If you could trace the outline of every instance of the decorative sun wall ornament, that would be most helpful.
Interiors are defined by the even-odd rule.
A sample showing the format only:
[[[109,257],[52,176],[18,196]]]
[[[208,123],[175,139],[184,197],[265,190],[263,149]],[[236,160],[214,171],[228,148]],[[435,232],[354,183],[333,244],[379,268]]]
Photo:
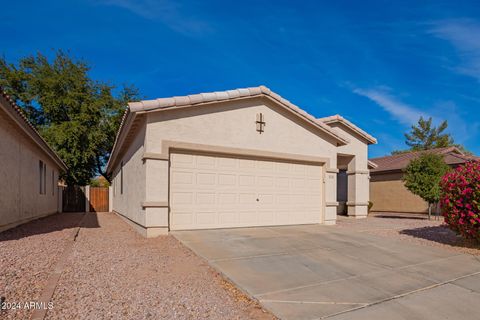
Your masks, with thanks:
[[[256,131],[260,133],[264,132],[264,128],[266,124],[264,118],[263,114],[262,113],[258,113],[256,116]]]

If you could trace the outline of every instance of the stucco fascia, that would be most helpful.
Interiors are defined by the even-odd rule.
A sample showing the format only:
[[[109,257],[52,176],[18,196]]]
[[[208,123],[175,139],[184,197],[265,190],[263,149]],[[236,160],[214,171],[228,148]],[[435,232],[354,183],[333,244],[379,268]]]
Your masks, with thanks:
[[[67,167],[64,163],[48,144],[40,135],[37,131],[22,112],[20,108],[8,96],[3,93],[0,87],[0,106],[3,111],[10,117],[11,121],[17,125],[19,130],[20,130],[34,143],[40,148],[51,161],[55,163],[59,170],[67,171]]]

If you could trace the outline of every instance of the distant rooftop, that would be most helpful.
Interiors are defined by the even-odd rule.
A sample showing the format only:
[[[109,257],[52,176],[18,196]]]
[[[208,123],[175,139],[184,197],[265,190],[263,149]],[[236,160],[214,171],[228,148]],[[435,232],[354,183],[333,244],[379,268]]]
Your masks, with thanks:
[[[423,154],[429,152],[442,155],[444,156],[444,159],[447,164],[452,166],[459,165],[471,160],[479,160],[479,157],[467,155],[462,152],[456,147],[447,147],[443,148],[439,148],[428,150],[409,152],[396,155],[373,158],[369,160],[377,165],[377,167],[370,170],[371,173],[375,173],[391,171],[397,171],[406,168],[410,161],[421,156]]]

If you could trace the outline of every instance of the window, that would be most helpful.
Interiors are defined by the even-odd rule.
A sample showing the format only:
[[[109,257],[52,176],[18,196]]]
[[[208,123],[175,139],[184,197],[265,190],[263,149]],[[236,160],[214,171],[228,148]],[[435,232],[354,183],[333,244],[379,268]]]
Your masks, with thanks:
[[[55,173],[53,169],[52,170],[52,176],[51,174],[52,180],[52,196],[55,195]]]
[[[46,165],[43,161],[39,160],[39,193],[42,194],[46,194]]]
[[[47,174],[46,175],[47,170],[46,165],[44,162],[43,175],[44,173],[43,182],[43,194],[46,194],[46,184],[47,186],[46,182]]]
[[[113,178],[112,185],[113,183],[113,195],[115,198],[116,194],[116,190],[117,180],[115,175]]]
[[[123,165],[124,165],[122,160],[121,164],[120,173],[120,194],[123,194]]]
[[[42,194],[43,194],[43,175],[44,177],[43,170],[44,166],[43,161],[39,160],[39,193]]]

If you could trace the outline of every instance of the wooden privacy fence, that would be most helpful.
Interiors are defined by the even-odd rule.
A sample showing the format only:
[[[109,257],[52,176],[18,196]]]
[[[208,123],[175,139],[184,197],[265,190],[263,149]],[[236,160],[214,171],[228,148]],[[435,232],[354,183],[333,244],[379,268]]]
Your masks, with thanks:
[[[109,188],[107,187],[90,187],[89,198],[89,202],[90,206],[89,211],[92,212],[108,212],[109,210]]]
[[[86,206],[85,187],[75,186],[68,186],[63,188],[62,193],[62,212],[85,212]]]

